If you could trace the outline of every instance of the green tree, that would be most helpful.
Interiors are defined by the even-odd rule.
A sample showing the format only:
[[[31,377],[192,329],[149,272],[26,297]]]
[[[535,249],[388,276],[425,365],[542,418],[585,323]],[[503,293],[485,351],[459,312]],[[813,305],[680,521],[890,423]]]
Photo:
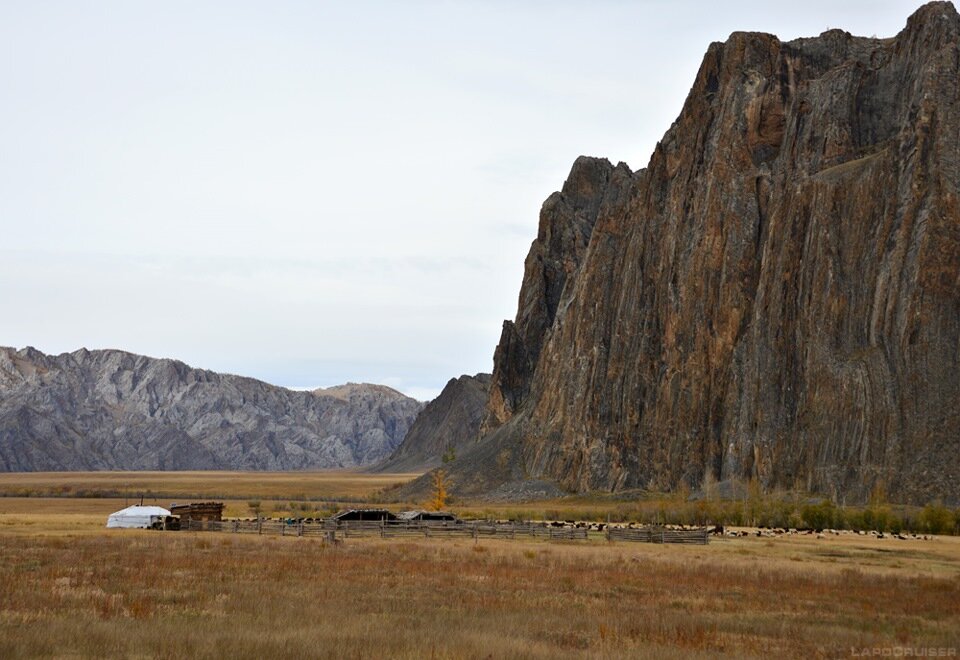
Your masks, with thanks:
[[[455,449],[452,445],[448,445],[442,455],[442,463],[447,464],[453,462],[456,458],[456,454]]]

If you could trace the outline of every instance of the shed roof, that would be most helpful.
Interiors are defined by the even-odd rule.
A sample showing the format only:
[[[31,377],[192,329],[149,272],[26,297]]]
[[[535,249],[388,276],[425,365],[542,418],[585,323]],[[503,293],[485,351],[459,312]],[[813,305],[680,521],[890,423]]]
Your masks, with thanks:
[[[415,520],[418,518],[437,520],[456,520],[457,516],[451,512],[441,511],[411,510],[397,514],[397,518],[401,520]]]
[[[372,509],[349,509],[338,512],[332,518],[336,520],[352,519],[355,520],[393,520],[397,516],[387,509]]]

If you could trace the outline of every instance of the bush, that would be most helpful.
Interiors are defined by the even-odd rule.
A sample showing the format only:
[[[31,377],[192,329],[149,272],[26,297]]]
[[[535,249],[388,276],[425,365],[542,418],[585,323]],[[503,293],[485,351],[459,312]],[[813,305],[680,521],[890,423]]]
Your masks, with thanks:
[[[888,524],[890,532],[894,534],[900,534],[903,529],[903,522],[901,518],[895,515],[891,515]]]
[[[836,508],[833,502],[829,500],[824,500],[819,504],[805,506],[802,511],[802,517],[807,526],[814,529],[819,530],[825,529],[833,526],[836,515]]]
[[[848,516],[848,510],[841,506],[835,509],[832,526],[833,529],[849,529]]]
[[[863,510],[861,515],[862,519],[862,528],[866,530],[874,530],[881,533],[890,531],[894,517],[888,506],[877,505],[879,506],[871,506]]]
[[[933,534],[941,535],[952,533],[956,523],[955,517],[948,508],[944,506],[941,502],[937,501],[926,505],[919,515],[919,523],[923,531]]]
[[[788,519],[788,523],[787,527],[791,529],[795,529],[800,528],[804,526],[804,521],[801,512],[794,510],[790,515]]]
[[[777,501],[768,507],[765,516],[766,527],[777,528],[788,528],[790,525],[791,518],[795,511],[795,507],[792,503],[785,501]],[[831,520],[828,526],[833,524]]]

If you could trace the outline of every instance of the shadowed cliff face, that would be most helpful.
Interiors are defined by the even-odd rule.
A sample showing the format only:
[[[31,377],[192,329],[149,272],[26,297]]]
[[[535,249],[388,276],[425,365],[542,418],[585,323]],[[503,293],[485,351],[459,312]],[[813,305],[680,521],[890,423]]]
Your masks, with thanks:
[[[897,37],[883,40],[854,37],[838,30],[786,43],[766,34],[735,33],[724,43],[711,45],[682,111],[645,168],[637,173],[596,159],[579,158],[562,192],[548,198],[526,266],[517,319],[506,324],[498,350],[484,430],[498,442],[518,446],[525,476],[553,478],[573,490],[696,486],[705,478],[758,478],[769,487],[801,488],[855,501],[879,484],[898,500],[960,499],[960,18],[951,3],[932,3],[921,8]]]
[[[18,350],[0,347],[0,471],[241,469],[268,470],[351,467],[381,460],[398,446],[423,405],[384,386],[354,384],[310,392],[296,392],[251,379],[191,368],[181,362],[149,358],[118,351],[79,351],[52,357],[30,348]]]
[[[419,414],[400,445],[388,459],[372,469],[377,472],[421,472],[440,466],[445,453],[450,452],[451,456],[459,455],[476,444],[486,402],[489,396],[490,374],[481,373],[474,376],[463,375],[456,379],[451,379],[437,398],[427,404]]]

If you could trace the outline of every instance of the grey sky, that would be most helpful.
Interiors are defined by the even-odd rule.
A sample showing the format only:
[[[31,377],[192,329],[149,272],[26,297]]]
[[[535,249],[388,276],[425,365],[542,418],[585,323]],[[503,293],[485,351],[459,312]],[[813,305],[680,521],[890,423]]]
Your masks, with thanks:
[[[893,36],[920,3],[887,1],[815,2],[592,2],[0,2],[0,344],[58,353],[79,348],[118,348],[299,387],[354,381],[382,382],[424,399],[436,393],[451,376],[490,370],[502,320],[514,316],[524,257],[536,230],[540,202],[560,186],[576,156],[587,153],[643,168],[657,141],[675,118],[708,45],[735,30],[761,30],[788,39],[838,27],[863,35]]]

